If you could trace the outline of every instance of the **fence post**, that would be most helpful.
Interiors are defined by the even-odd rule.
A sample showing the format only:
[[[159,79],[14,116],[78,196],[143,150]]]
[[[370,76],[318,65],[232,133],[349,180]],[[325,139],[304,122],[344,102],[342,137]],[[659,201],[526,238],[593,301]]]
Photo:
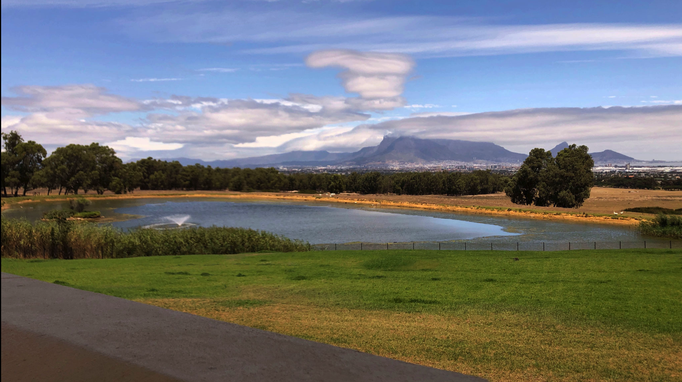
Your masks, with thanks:
[[[646,249],[647,248],[646,241],[645,239],[644,244],[644,249]]]
[[[569,241],[568,245],[568,249],[570,252],[571,248],[571,244]]]
[[[389,250],[389,243],[386,243],[387,250]]]
[[[441,250],[441,244],[439,241],[438,246],[439,246],[439,250]]]
[[[517,251],[519,251],[519,242],[517,242]]]
[[[493,251],[493,244],[491,241],[491,251]]]
[[[598,249],[597,248],[597,243],[595,240],[594,245],[594,250]]]
[[[413,250],[415,250],[415,242],[413,242]]]
[[[360,246],[360,250],[363,250],[363,244],[361,241]]]
[[[672,249],[672,241],[670,241],[670,249]]]
[[[545,242],[541,243],[543,244],[543,251],[545,251]]]
[[[464,245],[464,249],[466,252],[467,248],[467,244],[465,241]]]
[[[336,252],[337,249],[337,243],[334,243],[334,248]]]
[[[622,241],[619,241],[619,249],[622,249]]]

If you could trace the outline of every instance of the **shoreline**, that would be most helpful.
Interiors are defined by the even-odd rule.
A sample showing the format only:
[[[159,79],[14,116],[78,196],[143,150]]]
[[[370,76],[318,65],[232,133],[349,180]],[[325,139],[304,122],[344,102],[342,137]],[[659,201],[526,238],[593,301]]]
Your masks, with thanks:
[[[485,215],[520,218],[539,220],[548,220],[580,223],[603,224],[625,226],[635,226],[644,218],[625,216],[598,215],[579,212],[536,211],[519,208],[507,208],[503,207],[452,205],[433,203],[424,203],[413,201],[396,201],[388,200],[386,195],[375,195],[343,194],[332,196],[328,194],[267,193],[257,192],[252,193],[234,192],[204,192],[190,193],[170,192],[168,193],[133,195],[80,195],[76,196],[104,200],[117,199],[186,198],[244,199],[259,200],[280,200],[313,203],[328,203],[370,205],[376,208],[392,208],[434,211],[473,215]],[[2,207],[3,211],[17,205],[41,202],[63,201],[75,196],[56,195],[22,200],[12,203],[5,203]]]

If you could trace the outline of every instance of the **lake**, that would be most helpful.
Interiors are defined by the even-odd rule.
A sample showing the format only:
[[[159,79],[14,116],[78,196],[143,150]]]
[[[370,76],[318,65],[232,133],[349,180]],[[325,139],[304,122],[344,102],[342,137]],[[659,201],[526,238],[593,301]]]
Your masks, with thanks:
[[[459,240],[502,243],[523,242],[595,242],[641,241],[647,239],[630,227],[580,223],[571,223],[542,220],[445,213],[416,210],[377,208],[330,203],[311,204],[279,201],[240,201],[208,198],[156,198],[152,199],[125,199],[93,200],[89,210],[100,210],[104,216],[118,218],[128,215],[138,215],[132,219],[110,223],[116,227],[127,229],[159,223],[168,223],[166,217],[172,215],[190,215],[188,222],[201,226],[226,226],[258,229],[314,243],[376,242],[444,241]],[[2,214],[7,217],[20,217],[32,220],[38,220],[46,210],[68,207],[66,202],[42,202],[21,205],[21,208],[11,209]]]

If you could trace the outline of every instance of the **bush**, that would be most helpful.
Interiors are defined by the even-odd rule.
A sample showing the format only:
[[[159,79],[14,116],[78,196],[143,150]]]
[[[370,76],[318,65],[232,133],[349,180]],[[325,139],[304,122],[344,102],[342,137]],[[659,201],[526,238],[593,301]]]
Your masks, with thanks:
[[[74,218],[85,218],[83,219],[97,218],[101,217],[101,215],[100,211],[83,211],[85,212],[80,212],[73,215]]]
[[[632,208],[628,208],[623,211],[642,213],[657,214],[678,215],[682,215],[682,208],[678,209],[672,209],[660,207],[636,207]]]
[[[82,197],[78,197],[80,198],[73,199],[69,199],[69,202],[70,208],[76,212],[83,212],[87,206],[91,205],[91,201]]]
[[[650,221],[644,221],[640,223],[639,228],[640,232],[647,235],[680,239],[682,239],[682,217],[669,215],[660,214]]]
[[[63,259],[86,258],[117,258],[147,256],[173,256],[195,254],[230,254],[265,251],[288,252],[310,251],[310,244],[266,232],[240,228],[218,227],[214,226],[209,228],[197,227],[175,230],[159,230],[139,228],[127,232],[108,226],[103,226],[92,223],[74,223],[65,221],[40,222],[32,224],[24,220],[2,219],[1,242],[2,257],[15,258],[58,258]]]
[[[45,212],[43,215],[43,219],[46,220],[65,220],[73,216],[74,215],[74,211],[70,210],[50,210],[52,211]]]

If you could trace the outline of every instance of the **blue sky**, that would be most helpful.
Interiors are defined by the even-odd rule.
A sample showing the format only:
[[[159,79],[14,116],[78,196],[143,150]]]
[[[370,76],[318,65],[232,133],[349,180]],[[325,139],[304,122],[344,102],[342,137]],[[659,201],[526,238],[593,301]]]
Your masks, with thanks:
[[[491,141],[521,153],[537,146],[548,148],[563,140],[587,145],[594,151],[613,149],[641,159],[681,160],[682,141],[682,2],[672,1],[315,1],[11,0],[2,2],[2,130],[12,129],[51,148],[70,143],[100,142],[114,146],[122,157],[190,157],[211,160],[268,154],[298,149],[308,150],[353,151],[379,142],[384,134],[406,134],[424,137]]]

